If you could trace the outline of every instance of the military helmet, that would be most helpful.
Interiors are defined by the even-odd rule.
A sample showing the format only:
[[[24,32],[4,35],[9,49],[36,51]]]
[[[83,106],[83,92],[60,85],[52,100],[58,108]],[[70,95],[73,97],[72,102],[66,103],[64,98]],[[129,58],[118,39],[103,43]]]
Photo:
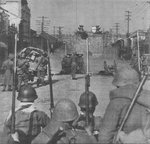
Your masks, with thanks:
[[[37,96],[38,97],[36,92],[34,88],[32,86],[28,85],[25,85],[21,87],[19,91],[17,99],[22,102],[33,102],[36,98],[37,100]]]
[[[90,91],[88,96],[89,98],[89,108],[91,108],[96,107],[96,106],[98,103],[98,101],[95,94],[94,93]],[[80,97],[78,106],[81,108],[86,108],[86,96],[87,96],[85,92],[83,93],[82,93]]]
[[[77,108],[74,102],[69,99],[62,99],[58,101],[55,106],[52,117],[53,118],[58,121],[59,121],[65,122],[72,121],[78,118],[78,113]]]
[[[114,76],[114,78],[112,82],[113,85],[116,86],[123,86],[129,84],[138,84],[139,82],[139,76],[138,72],[137,72],[133,69],[130,67],[122,67],[124,68],[119,68],[121,69],[117,70]]]

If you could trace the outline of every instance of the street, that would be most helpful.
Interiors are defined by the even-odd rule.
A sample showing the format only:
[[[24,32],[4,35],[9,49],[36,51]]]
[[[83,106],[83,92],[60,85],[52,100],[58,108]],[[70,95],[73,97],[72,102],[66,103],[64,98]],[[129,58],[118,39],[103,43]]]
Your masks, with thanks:
[[[85,91],[85,75],[78,74],[77,76],[77,80],[72,80],[70,75],[55,75],[52,77],[53,81],[53,87],[54,103],[55,103],[61,98],[68,98],[74,101],[77,106],[78,104],[79,98],[81,94]],[[103,116],[104,113],[107,105],[109,101],[109,91],[114,88],[111,83],[113,77],[109,77],[97,75],[92,74],[94,75],[91,75],[90,84],[90,91],[94,92],[96,95],[99,103],[96,109],[95,115],[99,115]],[[50,104],[50,98],[49,85],[48,85],[40,87],[36,89],[38,95],[38,99],[36,100],[35,104],[39,109],[45,111],[49,116],[50,114],[50,110],[49,112]],[[0,87],[0,95],[1,99],[0,104],[1,109],[0,110],[1,115],[0,120],[0,131],[2,131],[3,124],[8,114],[11,109],[12,92],[7,92],[9,91],[2,92],[2,87]],[[100,57],[91,57],[90,67],[91,73],[96,73],[102,69],[103,67],[103,62]],[[57,73],[59,72],[61,68],[58,64],[56,65],[57,60],[58,62],[62,59],[56,60],[56,58],[58,59],[57,54],[54,55],[53,55],[51,60],[52,66],[51,65],[52,73],[56,72]],[[16,106],[18,105],[18,101],[16,99]],[[36,87],[36,83],[32,86]],[[18,94],[16,91],[16,98]],[[53,65],[55,62],[55,66]],[[113,62],[109,63],[112,64],[112,63]]]

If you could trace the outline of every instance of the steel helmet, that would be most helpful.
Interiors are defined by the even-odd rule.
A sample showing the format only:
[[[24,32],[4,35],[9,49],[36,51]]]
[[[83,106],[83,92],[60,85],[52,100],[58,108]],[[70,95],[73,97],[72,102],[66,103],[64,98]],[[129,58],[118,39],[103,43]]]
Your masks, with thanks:
[[[32,86],[28,85],[25,85],[21,87],[19,91],[17,99],[22,102],[32,102],[36,99],[37,99],[38,96],[37,95],[35,90]]]
[[[74,102],[69,99],[62,99],[58,101],[55,106],[52,117],[53,118],[58,121],[59,121],[63,122],[72,121],[78,118],[78,113],[77,108]]]
[[[95,94],[94,93],[90,91],[89,94],[89,108],[91,108],[96,107],[96,106],[98,103],[98,101]],[[80,97],[78,106],[81,108],[86,108],[86,93],[84,93],[86,92],[82,93]]]
[[[122,68],[119,68],[121,69],[117,70],[114,76],[114,78],[112,82],[113,85],[116,86],[123,86],[129,84],[138,84],[139,82],[139,75],[135,70],[130,67],[126,67]]]

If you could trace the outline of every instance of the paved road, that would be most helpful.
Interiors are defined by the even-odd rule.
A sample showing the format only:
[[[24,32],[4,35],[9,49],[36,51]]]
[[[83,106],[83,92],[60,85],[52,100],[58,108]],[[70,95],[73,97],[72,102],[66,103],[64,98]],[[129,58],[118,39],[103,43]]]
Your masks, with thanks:
[[[84,89],[85,82],[84,75],[77,75],[78,80],[71,80],[71,79],[70,75],[56,75],[54,76],[53,77],[53,86],[54,102],[56,103],[58,99],[65,98],[69,98],[71,99],[78,105],[79,96],[84,92],[85,88]],[[91,78],[91,82],[90,91],[94,92],[96,95],[98,99],[99,104],[98,105],[95,112],[95,115],[99,115],[103,116],[104,113],[107,106],[109,102],[109,91],[115,88],[111,83],[113,78],[111,77],[103,77],[99,75],[93,75]],[[0,131],[2,131],[2,129],[4,121],[8,114],[11,108],[11,104],[12,92],[1,92],[2,87],[0,87],[0,114],[1,112],[0,121]],[[41,110],[45,111],[48,115],[50,114],[49,110],[50,106],[49,85],[47,85],[36,89],[39,98],[36,101],[36,106]],[[90,68],[91,72],[98,72],[101,68],[102,70],[103,61],[101,58],[97,57],[92,59],[93,62]],[[144,86],[149,89],[150,87],[150,82],[149,82]],[[126,63],[119,63],[119,67],[120,66],[126,65]],[[111,64],[113,63],[112,60],[109,60],[108,63]],[[16,101],[16,105],[18,105],[18,101]]]

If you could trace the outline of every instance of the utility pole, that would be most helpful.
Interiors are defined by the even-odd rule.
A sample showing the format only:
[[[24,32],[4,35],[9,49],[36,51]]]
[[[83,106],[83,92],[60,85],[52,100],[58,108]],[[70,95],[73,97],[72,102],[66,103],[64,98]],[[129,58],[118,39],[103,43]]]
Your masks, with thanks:
[[[118,40],[119,26],[120,28],[119,23],[115,23],[116,33],[116,39]]]
[[[53,34],[55,38],[55,32],[56,26],[53,26]]]
[[[45,31],[46,25],[45,23],[49,20],[45,20],[49,18],[44,16],[43,16],[41,17],[37,17],[41,19],[40,22],[40,33],[43,33]],[[41,49],[43,49],[43,38],[41,36]],[[38,20],[37,22],[39,22]]]
[[[131,19],[130,20],[131,14],[130,16],[131,12],[132,11],[124,11],[128,14],[124,16],[126,16],[127,24],[127,37],[129,37],[129,23]]]

